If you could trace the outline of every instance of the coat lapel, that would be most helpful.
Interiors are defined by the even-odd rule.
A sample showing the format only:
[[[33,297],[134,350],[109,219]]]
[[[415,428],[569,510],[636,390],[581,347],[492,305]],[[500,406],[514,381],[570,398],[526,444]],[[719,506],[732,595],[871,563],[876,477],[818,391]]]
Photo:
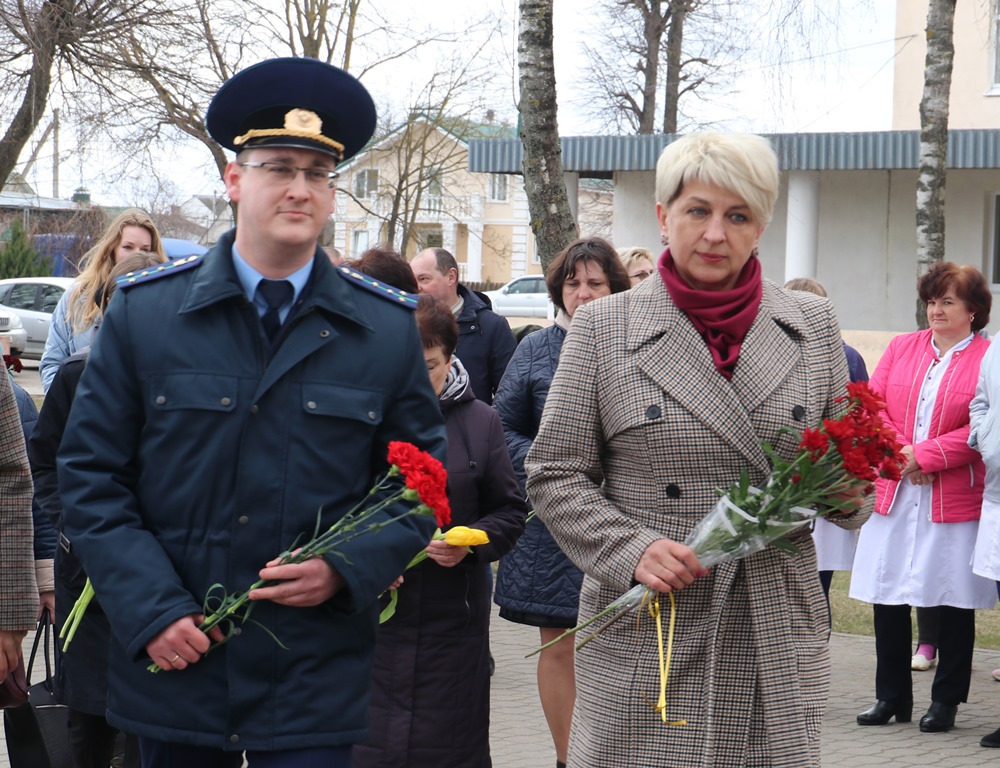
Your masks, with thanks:
[[[628,312],[626,339],[628,351],[633,353],[637,367],[666,393],[742,454],[750,464],[765,473],[769,471],[769,464],[755,432],[747,409],[734,386],[715,370],[710,353],[702,338],[688,319],[671,301],[661,280],[646,280],[633,290]]]
[[[805,324],[800,307],[788,298],[773,284],[765,280],[760,310],[746,337],[732,380],[732,386],[747,412],[752,413],[778,389],[801,361],[800,337],[804,334]]]

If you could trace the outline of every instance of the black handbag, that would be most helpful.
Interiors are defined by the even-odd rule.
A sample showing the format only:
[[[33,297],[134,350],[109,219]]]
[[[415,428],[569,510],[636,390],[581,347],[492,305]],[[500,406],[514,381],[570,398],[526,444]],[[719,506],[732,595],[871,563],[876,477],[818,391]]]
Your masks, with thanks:
[[[10,768],[73,768],[74,764],[67,723],[68,708],[56,702],[53,691],[53,678],[50,649],[52,626],[51,619],[46,609],[39,622],[27,667],[28,702],[20,706],[4,710],[4,725]],[[44,652],[45,680],[31,686],[30,681],[40,641]]]

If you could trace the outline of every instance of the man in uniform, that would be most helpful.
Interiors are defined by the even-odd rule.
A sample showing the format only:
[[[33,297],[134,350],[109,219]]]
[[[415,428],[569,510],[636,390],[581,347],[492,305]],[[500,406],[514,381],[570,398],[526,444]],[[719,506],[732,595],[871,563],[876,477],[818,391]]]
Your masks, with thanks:
[[[184,260],[122,285],[109,306],[76,397],[58,460],[67,534],[82,559],[113,628],[108,721],[140,737],[144,768],[241,766],[244,752],[250,766],[349,766],[351,744],[366,737],[367,690],[377,622],[377,598],[429,540],[435,521],[411,515],[354,539],[334,553],[297,564],[277,565],[276,555],[318,527],[323,530],[366,499],[375,478],[387,470],[387,443],[407,441],[443,459],[444,433],[411,311],[396,298],[335,268],[316,242],[334,208],[335,166],[362,148],[375,130],[375,106],[361,83],[335,67],[311,59],[275,59],[247,68],[221,87],[207,111],[207,129],[220,144],[238,153],[223,174],[228,195],[240,206],[237,225],[205,257]],[[227,643],[208,653],[211,639],[198,628],[213,590],[243,591],[260,577],[271,583],[253,592],[253,621],[235,625]],[[404,510],[396,505],[381,513],[387,518]],[[164,671],[150,674],[150,660]]]
[[[460,283],[458,279],[458,266],[453,254],[442,248],[428,248],[418,253],[411,262],[411,268],[417,281],[419,292],[427,294],[443,302],[452,309],[459,327],[459,338],[455,353],[468,372],[471,388],[478,399],[490,404],[517,344],[507,320],[493,311],[486,300]]]

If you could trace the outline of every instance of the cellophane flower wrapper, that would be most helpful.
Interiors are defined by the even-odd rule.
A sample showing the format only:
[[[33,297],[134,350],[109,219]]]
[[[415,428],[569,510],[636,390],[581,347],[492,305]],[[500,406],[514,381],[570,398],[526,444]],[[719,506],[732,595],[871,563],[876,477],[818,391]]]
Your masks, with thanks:
[[[794,531],[807,525],[821,515],[816,509],[797,506],[788,507],[787,516],[780,519],[770,519],[757,516],[737,505],[728,495],[724,495],[716,503],[712,510],[701,519],[683,543],[690,547],[697,555],[700,563],[707,568],[742,558],[761,551]],[[765,508],[768,496],[759,489],[751,487],[750,492],[756,497],[762,497]]]

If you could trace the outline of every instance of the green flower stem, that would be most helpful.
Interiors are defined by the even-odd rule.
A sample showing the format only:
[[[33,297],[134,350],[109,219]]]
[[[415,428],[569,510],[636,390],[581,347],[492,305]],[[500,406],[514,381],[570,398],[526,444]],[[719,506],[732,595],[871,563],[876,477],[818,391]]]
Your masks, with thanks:
[[[637,584],[628,591],[610,603],[601,611],[587,621],[571,629],[567,630],[556,638],[528,653],[524,658],[528,658],[585,629],[600,620],[612,616],[600,628],[581,642],[577,647],[581,647],[599,634],[605,629],[634,608],[640,605],[651,590],[645,584]]]
[[[377,532],[405,517],[413,515],[433,515],[433,510],[421,503],[387,520],[372,521],[373,517],[401,500],[420,501],[415,491],[404,487],[368,508],[362,509],[364,501],[355,506],[352,510],[322,533],[318,533],[321,510],[317,514],[317,524],[313,538],[299,546],[294,545],[278,556],[278,565],[297,563],[323,555],[361,536]],[[246,590],[240,593],[227,594],[222,598],[211,599],[211,589],[203,607],[206,617],[199,627],[205,634],[226,621],[244,623],[248,622],[254,605],[249,596],[253,590],[279,583],[274,580],[258,579]],[[391,471],[375,485],[366,498],[386,488],[391,477],[399,472]],[[231,627],[223,639],[212,644],[205,655],[228,641],[235,633]],[[155,662],[146,667],[152,673],[162,670]],[[214,604],[218,599],[219,605],[212,612],[207,608],[210,601]],[[281,645],[280,640],[272,636]]]
[[[59,639],[64,639],[63,648],[63,652],[67,651],[74,636],[90,603],[95,595],[93,585],[88,577],[80,596],[75,602],[59,635]]]

